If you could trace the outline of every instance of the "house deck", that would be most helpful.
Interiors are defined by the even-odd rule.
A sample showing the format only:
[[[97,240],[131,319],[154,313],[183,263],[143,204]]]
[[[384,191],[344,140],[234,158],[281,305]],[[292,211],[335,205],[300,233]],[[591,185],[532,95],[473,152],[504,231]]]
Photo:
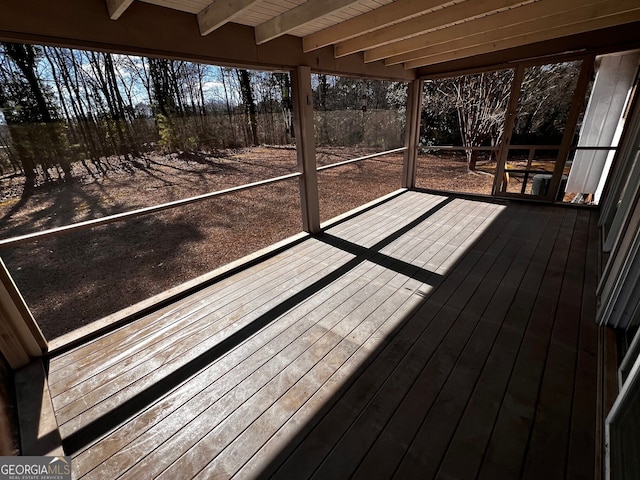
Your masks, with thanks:
[[[515,203],[503,204],[409,191],[347,220],[262,262],[49,361],[49,387],[66,454],[72,455],[75,478],[250,478],[260,476],[283,478],[424,478],[487,479],[594,478],[597,332],[594,319],[597,272],[597,213],[587,210]]]

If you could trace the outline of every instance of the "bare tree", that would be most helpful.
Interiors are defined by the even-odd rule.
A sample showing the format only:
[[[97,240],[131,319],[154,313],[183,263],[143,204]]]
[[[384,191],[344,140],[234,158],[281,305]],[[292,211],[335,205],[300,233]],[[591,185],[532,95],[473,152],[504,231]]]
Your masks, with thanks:
[[[441,117],[445,123],[449,121],[447,117],[451,111],[455,111],[462,147],[477,147],[489,143],[493,147],[500,142],[503,134],[506,112],[513,75],[512,70],[503,70],[436,80],[425,82],[425,101],[424,107],[436,112],[436,117]],[[479,151],[470,149],[466,151],[468,170],[475,171]]]
[[[236,72],[240,88],[244,108],[245,124],[247,127],[251,144],[255,146],[259,144],[257,129],[256,107],[253,94],[253,89],[251,83],[249,72],[243,69],[237,69]]]

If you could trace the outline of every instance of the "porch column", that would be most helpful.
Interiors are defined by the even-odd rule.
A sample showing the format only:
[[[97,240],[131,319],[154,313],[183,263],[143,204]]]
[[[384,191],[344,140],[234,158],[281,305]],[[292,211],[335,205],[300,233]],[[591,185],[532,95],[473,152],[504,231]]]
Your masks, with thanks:
[[[47,341],[35,321],[2,260],[0,258],[0,351],[7,361],[12,369],[17,369],[29,363],[32,358],[40,357],[48,348]]]
[[[406,115],[405,140],[405,144],[406,149],[404,153],[403,168],[402,187],[410,189],[415,188],[416,182],[417,159],[419,139],[422,96],[422,80],[416,79],[409,84],[408,89]]]
[[[314,127],[313,112],[313,99],[311,81],[311,72],[310,67],[301,66],[292,72],[292,78],[295,130],[298,168],[302,175],[300,179],[300,188],[303,228],[307,233],[318,233],[320,229],[319,201]]]

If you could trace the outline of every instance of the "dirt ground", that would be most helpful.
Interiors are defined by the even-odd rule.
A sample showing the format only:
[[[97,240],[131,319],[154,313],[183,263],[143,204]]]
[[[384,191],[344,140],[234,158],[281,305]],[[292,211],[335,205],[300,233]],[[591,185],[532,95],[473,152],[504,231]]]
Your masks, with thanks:
[[[64,234],[0,251],[2,257],[46,337],[52,339],[297,233],[302,229],[297,178],[131,220],[77,232]],[[296,172],[296,153],[293,147],[264,147],[228,150],[209,153],[153,154],[133,162],[109,159],[110,170],[102,176],[90,165],[73,164],[73,183],[40,184],[31,195],[24,195],[21,176],[0,176],[0,238],[6,238],[197,195]],[[399,188],[402,168],[402,155],[395,154],[319,172],[321,221],[327,220]],[[468,174],[463,159],[421,157],[418,173],[420,187],[483,194],[491,187],[492,175]],[[372,153],[366,149],[318,147],[318,165],[325,165]]]

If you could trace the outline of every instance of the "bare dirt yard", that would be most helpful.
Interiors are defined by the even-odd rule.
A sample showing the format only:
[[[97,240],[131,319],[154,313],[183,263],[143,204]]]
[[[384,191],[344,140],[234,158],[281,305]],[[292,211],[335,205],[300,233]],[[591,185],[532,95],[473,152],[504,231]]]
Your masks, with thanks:
[[[296,178],[126,221],[38,240],[0,251],[2,257],[46,337],[52,339],[302,231],[298,186]],[[144,158],[131,161],[108,159],[108,172],[101,174],[91,165],[73,164],[73,182],[40,184],[28,195],[22,190],[23,177],[11,174],[0,177],[0,238],[7,238],[184,198],[296,172],[296,153],[293,147],[262,147],[205,153],[149,154]],[[319,172],[321,221],[327,220],[400,188],[402,161],[401,154],[393,154]],[[458,190],[471,193],[485,193],[492,180],[490,175],[468,174],[463,159],[430,157],[421,159],[418,186],[440,190]],[[318,147],[318,165],[331,164],[374,152],[359,148]]]

